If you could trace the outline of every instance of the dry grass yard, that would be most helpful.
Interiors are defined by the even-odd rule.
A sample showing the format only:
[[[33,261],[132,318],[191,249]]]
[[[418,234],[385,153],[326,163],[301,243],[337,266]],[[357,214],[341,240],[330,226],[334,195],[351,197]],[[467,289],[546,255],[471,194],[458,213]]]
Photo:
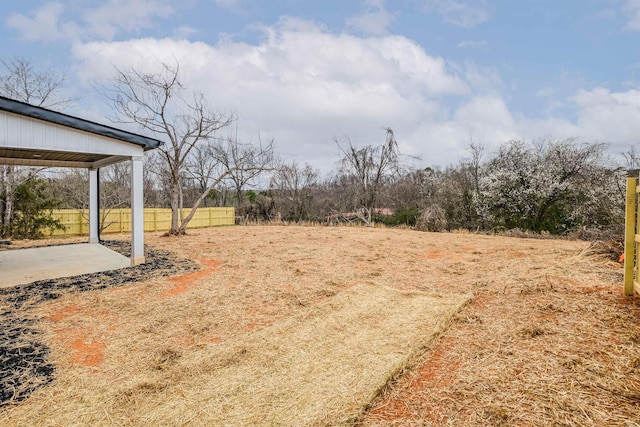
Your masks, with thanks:
[[[41,342],[54,379],[24,398],[0,407],[0,426],[142,425],[427,426],[640,426],[640,301],[621,296],[622,267],[595,254],[586,242],[360,228],[252,226],[194,230],[181,239],[146,235],[147,247],[172,253],[176,259],[194,259],[201,269],[195,271],[188,265],[89,291],[65,290],[53,299],[42,298],[30,304],[14,303],[19,299],[2,298],[0,310],[33,322],[33,339]],[[104,274],[91,280],[108,282]]]

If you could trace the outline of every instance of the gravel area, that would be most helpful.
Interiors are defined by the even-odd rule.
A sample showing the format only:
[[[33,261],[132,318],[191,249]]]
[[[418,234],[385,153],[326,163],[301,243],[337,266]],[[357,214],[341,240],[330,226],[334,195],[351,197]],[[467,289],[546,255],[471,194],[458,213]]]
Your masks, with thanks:
[[[65,294],[83,292],[122,286],[156,277],[170,276],[199,269],[198,264],[194,261],[174,256],[170,252],[146,247],[146,263],[133,267],[110,271],[50,280],[44,280],[10,288],[0,289],[0,408],[23,401],[35,390],[53,381],[55,374],[55,366],[47,360],[51,349],[40,339],[42,332],[39,328],[39,317],[34,314],[32,309],[44,301],[56,299]],[[104,241],[102,244],[126,256],[130,256],[130,243],[125,241]]]

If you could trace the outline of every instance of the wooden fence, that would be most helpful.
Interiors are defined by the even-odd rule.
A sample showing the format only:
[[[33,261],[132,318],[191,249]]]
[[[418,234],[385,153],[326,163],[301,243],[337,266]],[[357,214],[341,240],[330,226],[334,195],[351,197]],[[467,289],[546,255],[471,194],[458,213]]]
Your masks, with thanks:
[[[53,217],[60,220],[65,229],[53,232],[50,236],[80,236],[89,235],[88,210],[72,209],[53,210]],[[235,208],[215,208],[199,208],[188,225],[188,229],[227,225],[233,225],[235,221]],[[131,232],[131,209],[112,209],[107,212],[106,216],[101,214],[100,221],[107,226],[101,234]],[[157,208],[144,208],[144,232],[163,231],[169,231],[171,223],[171,209]],[[190,209],[183,209],[184,217],[189,213]]]
[[[640,286],[638,272],[638,266],[640,266],[640,209],[638,209],[638,195],[640,191],[638,171],[630,171],[627,179],[626,188],[625,230],[624,273],[624,294],[631,296],[635,293],[640,293]]]

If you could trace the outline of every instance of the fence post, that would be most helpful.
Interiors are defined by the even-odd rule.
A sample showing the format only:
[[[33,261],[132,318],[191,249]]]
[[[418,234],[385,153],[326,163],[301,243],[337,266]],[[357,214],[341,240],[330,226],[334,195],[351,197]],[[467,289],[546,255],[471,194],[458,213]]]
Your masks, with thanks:
[[[633,250],[635,255],[635,262],[633,270],[632,290],[626,295],[634,295],[638,290],[637,286],[639,277],[638,274],[638,266],[640,266],[640,253],[638,250],[639,246],[638,245],[639,241],[638,239],[640,231],[639,227],[640,221],[640,209],[638,209],[638,170],[635,170],[629,173],[628,177],[634,176],[634,182],[636,186],[634,203],[635,213],[636,211],[635,230]]]
[[[625,243],[624,252],[625,256],[624,263],[624,294],[630,296],[634,296],[634,268],[636,244],[635,240],[637,216],[636,207],[636,189],[638,184],[637,171],[630,171],[627,178],[626,189],[625,227]]]

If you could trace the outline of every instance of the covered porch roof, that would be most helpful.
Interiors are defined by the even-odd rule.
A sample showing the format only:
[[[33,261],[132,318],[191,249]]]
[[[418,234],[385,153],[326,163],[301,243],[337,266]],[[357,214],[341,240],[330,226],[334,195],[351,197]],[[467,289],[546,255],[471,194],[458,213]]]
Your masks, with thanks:
[[[89,208],[90,228],[89,242],[98,243],[98,168],[122,161],[131,161],[132,250],[131,255],[132,266],[144,262],[143,226],[143,199],[142,164],[144,152],[162,146],[162,141],[43,108],[27,104],[0,96],[0,164],[9,165],[83,168],[89,169],[89,192],[90,204]]]
[[[89,168],[97,168],[129,159],[131,155],[157,148],[163,144],[161,141],[76,117],[2,97],[0,97],[0,164],[10,165]]]

